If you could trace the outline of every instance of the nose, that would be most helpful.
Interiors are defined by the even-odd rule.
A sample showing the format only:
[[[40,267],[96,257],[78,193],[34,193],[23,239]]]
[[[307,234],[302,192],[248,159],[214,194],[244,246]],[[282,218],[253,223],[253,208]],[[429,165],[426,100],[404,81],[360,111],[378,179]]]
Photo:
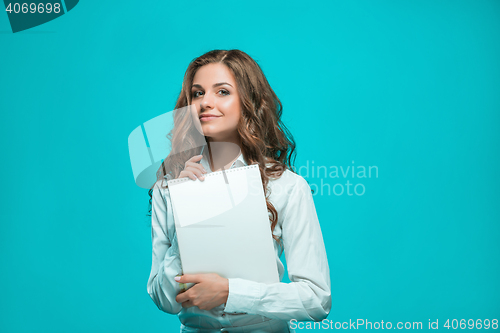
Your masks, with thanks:
[[[201,98],[200,105],[202,110],[207,109],[213,109],[214,107],[214,100],[212,96],[209,95],[211,94],[204,94],[202,100]]]

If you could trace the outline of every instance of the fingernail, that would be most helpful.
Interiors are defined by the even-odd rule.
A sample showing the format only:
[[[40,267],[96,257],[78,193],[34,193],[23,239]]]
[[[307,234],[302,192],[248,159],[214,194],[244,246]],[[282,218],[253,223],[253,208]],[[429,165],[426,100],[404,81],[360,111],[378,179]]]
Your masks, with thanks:
[[[173,279],[178,282],[178,280],[179,282],[181,278],[178,276],[177,276]]]
[[[205,173],[207,173],[207,171],[205,169],[201,170]]]

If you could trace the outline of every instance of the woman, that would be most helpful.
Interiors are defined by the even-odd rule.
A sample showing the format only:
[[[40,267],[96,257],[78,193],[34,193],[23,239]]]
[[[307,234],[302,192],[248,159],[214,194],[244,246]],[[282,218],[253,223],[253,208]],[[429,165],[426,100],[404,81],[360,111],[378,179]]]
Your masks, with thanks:
[[[257,63],[244,52],[237,50],[214,50],[194,59],[187,69],[176,110],[191,104],[200,120],[202,132],[208,142],[208,149],[195,148],[168,155],[158,173],[158,181],[150,192],[152,207],[152,234],[153,252],[152,267],[147,287],[149,295],[161,311],[178,315],[181,322],[181,332],[292,332],[289,320],[310,320],[319,321],[327,317],[331,307],[330,278],[325,248],[309,184],[295,172],[291,161],[295,148],[293,138],[281,121],[282,106]],[[260,169],[270,220],[280,281],[283,277],[284,267],[279,258],[284,250],[291,283],[264,284],[242,279],[227,279],[215,274],[182,275],[169,191],[162,179],[187,177],[204,180],[204,173],[257,163]],[[172,148],[188,141],[190,136],[186,131],[174,130],[171,134]],[[184,293],[180,290],[179,283],[196,283]],[[179,129],[182,119],[176,118],[174,122]]]

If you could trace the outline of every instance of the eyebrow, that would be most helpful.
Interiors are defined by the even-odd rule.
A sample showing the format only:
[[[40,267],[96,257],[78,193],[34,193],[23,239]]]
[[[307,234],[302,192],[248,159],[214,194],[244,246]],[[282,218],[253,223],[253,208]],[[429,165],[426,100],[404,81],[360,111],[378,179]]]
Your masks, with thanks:
[[[217,83],[212,86],[213,88],[224,85],[228,85],[232,87],[233,87],[232,85],[226,82],[221,82]],[[204,88],[201,85],[197,84],[193,84],[192,87],[193,88]]]

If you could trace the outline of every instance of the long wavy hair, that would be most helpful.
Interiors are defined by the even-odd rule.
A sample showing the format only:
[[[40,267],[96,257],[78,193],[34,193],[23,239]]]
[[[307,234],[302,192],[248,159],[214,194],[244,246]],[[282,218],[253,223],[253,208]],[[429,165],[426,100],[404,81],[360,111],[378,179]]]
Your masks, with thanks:
[[[278,212],[269,199],[270,192],[267,187],[270,178],[279,178],[287,168],[296,174],[295,165],[296,145],[292,135],[282,121],[282,104],[268,82],[260,66],[248,55],[242,50],[212,50],[191,61],[184,76],[182,87],[174,109],[179,109],[191,105],[192,96],[191,92],[194,76],[201,67],[213,63],[220,63],[226,65],[235,77],[240,98],[242,113],[237,127],[237,131],[241,139],[241,148],[243,156],[249,165],[258,164],[263,185],[270,222],[271,231],[273,232],[278,221]],[[196,147],[193,137],[195,128],[189,122],[189,118],[179,112],[174,115],[174,128],[167,136],[173,147],[190,145],[194,148],[171,154],[164,160],[157,173],[157,180],[161,181],[169,175],[172,179],[177,177],[184,168],[186,160],[201,153],[201,147]],[[151,215],[152,187],[149,191],[149,216]],[[281,244],[280,238],[273,234],[273,238]]]

